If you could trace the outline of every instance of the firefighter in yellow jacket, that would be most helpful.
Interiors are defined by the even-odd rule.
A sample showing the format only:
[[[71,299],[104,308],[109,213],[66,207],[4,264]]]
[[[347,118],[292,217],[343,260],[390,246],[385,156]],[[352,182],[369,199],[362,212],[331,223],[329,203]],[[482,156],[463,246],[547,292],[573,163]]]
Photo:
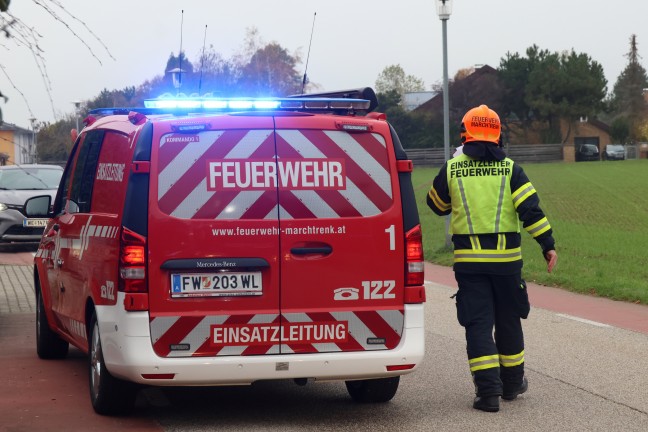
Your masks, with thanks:
[[[461,146],[451,159],[445,163],[434,180],[427,198],[427,204],[438,215],[451,215],[450,227],[454,249],[454,271],[458,286],[456,300],[458,321],[465,329],[469,365],[477,393],[472,407],[493,413],[499,410],[499,399],[512,400],[527,390],[528,382],[524,374],[524,344],[521,320],[527,317],[530,308],[525,282],[521,279],[522,259],[519,220],[525,229],[540,245],[547,264],[547,270],[551,272],[557,260],[551,226],[540,207],[538,194],[520,166],[506,156],[500,144],[501,126],[499,116],[484,104],[468,111],[461,122]]]

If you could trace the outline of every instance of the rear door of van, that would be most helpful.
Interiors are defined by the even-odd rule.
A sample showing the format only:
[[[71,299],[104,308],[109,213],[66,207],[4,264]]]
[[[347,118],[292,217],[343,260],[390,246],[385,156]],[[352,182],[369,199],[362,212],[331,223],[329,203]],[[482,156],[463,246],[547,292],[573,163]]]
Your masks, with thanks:
[[[148,234],[148,270],[150,326],[154,352],[163,357],[249,355],[381,350],[394,348],[399,343],[403,330],[405,265],[402,217],[394,158],[387,122],[294,113],[274,116],[230,115],[156,122],[152,139]]]
[[[276,164],[274,124],[271,116],[223,116],[174,120],[155,122],[152,141],[148,231],[149,275],[149,308],[152,343],[156,353],[163,357],[248,355],[279,353],[280,344],[280,306],[279,227],[276,184],[269,180]]]
[[[404,285],[405,259],[403,225],[395,157],[387,122],[368,119],[319,115],[315,116],[276,116],[276,129],[279,194],[278,202],[280,230],[281,288],[280,307],[284,323],[282,353],[342,352],[393,349],[399,342],[403,331],[404,313]]]

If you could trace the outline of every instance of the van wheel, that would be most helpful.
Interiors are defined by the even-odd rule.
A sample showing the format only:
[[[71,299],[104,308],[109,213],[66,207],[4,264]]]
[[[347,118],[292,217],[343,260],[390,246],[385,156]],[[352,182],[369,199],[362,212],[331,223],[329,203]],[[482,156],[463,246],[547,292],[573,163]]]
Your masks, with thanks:
[[[40,289],[36,287],[37,298],[36,313],[36,345],[39,358],[44,359],[61,359],[66,357],[68,352],[69,346],[68,342],[62,339],[50,328],[45,311],[44,303]]]
[[[89,383],[90,395],[93,408],[98,414],[105,415],[122,415],[129,414],[133,409],[137,392],[137,388],[135,384],[118,379],[112,376],[106,368],[102,350],[98,324],[96,314],[94,312],[90,323],[89,370]]]
[[[396,394],[399,384],[400,376],[395,377],[364,380],[346,381],[346,385],[348,392],[354,401],[362,403],[382,403],[390,401]]]

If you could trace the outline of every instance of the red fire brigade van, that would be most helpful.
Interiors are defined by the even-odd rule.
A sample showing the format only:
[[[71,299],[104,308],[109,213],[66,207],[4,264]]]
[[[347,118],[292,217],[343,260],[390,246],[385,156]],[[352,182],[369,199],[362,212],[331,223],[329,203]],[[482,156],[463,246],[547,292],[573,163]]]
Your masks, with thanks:
[[[132,408],[138,386],[246,385],[258,380],[293,379],[297,382],[344,380],[352,399],[363,402],[386,402],[396,394],[400,375],[414,371],[424,354],[424,288],[421,232],[411,180],[412,165],[384,114],[371,112],[377,101],[371,88],[337,95],[302,96],[279,99],[155,99],[141,109],[104,109],[91,112],[74,145],[55,200],[44,196],[29,200],[25,207],[27,214],[51,217],[35,257],[34,279],[37,304],[37,353],[42,359],[65,358],[70,343],[88,354],[90,393],[94,409],[100,414],[121,414]]]

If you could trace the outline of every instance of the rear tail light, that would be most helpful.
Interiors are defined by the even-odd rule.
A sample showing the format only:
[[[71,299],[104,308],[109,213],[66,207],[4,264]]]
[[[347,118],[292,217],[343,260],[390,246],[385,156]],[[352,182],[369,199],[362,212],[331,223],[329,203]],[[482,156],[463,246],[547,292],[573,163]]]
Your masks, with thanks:
[[[122,227],[120,248],[119,275],[119,291],[126,292],[125,303],[126,310],[148,310],[148,283],[146,271],[146,250],[147,246],[145,237],[134,232],[126,227]]]
[[[175,375],[175,373],[160,373],[158,374],[141,374],[142,378],[147,379],[153,379],[170,380],[174,379]]]
[[[412,369],[417,365],[415,364],[403,364],[401,365],[390,365],[386,366],[387,371],[395,371],[408,370]]]
[[[406,269],[405,292],[405,303],[421,303],[425,301],[424,278],[424,260],[422,240],[422,232],[419,224],[406,233]]]

